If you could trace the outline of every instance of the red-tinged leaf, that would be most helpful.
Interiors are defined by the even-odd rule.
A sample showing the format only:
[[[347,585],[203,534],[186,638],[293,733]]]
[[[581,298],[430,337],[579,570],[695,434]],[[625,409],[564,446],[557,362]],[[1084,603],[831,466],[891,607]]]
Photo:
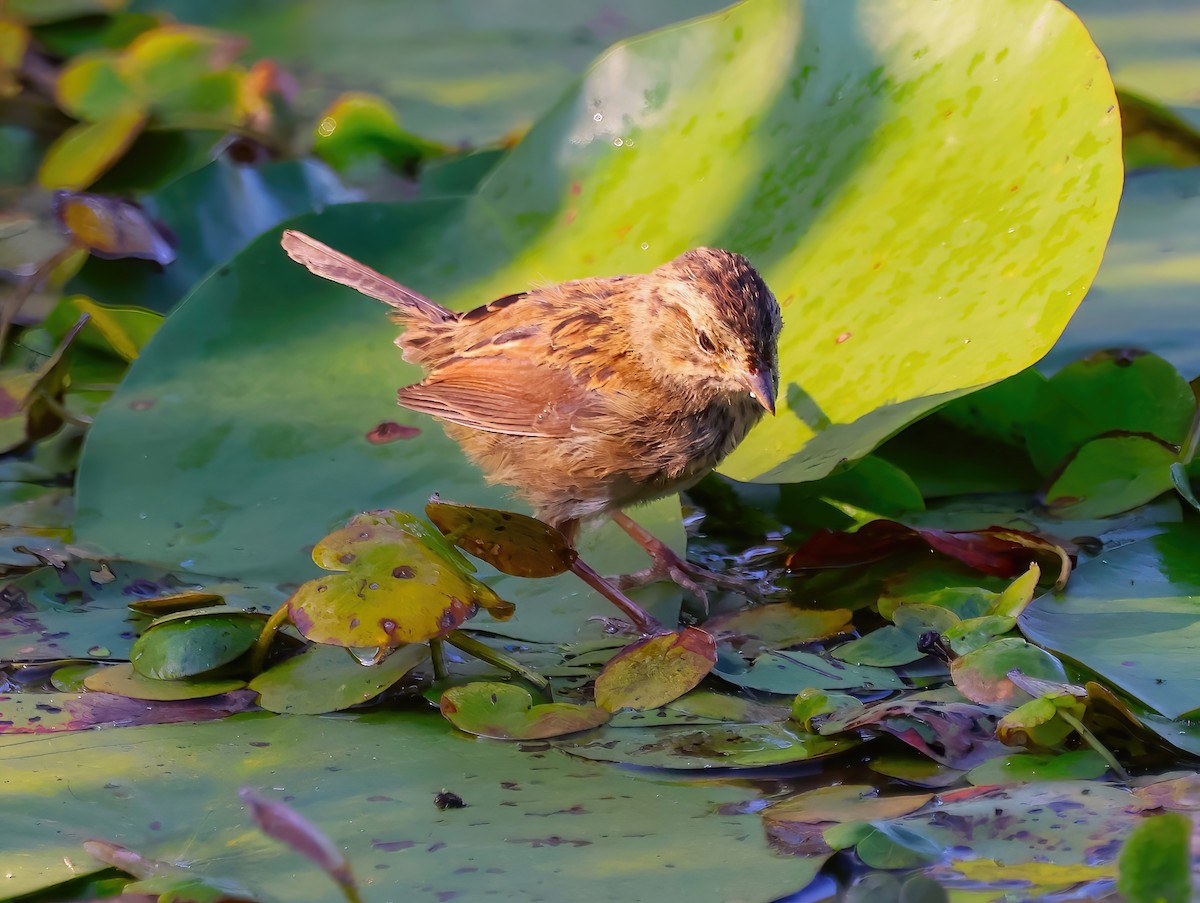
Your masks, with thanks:
[[[1009,671],[1017,670],[1026,676],[1061,682],[1067,679],[1062,664],[1052,654],[1016,636],[997,640],[980,647],[954,660],[951,664],[951,675],[957,689],[966,697],[980,704],[998,703],[1015,706],[1022,704],[1031,698],[1029,694],[1017,687],[1008,676]]]
[[[249,810],[252,820],[265,834],[283,843],[327,873],[340,886],[349,890],[357,887],[348,861],[340,849],[317,827],[293,808],[281,802],[268,799],[251,788],[245,787],[238,790],[238,795]]]
[[[892,735],[935,761],[956,769],[969,769],[994,756],[1008,753],[1009,749],[995,739],[995,725],[1004,710],[968,702],[952,689],[916,693],[900,699],[878,701],[837,714],[820,725],[820,734],[826,735],[867,728]]]
[[[553,576],[568,571],[578,555],[564,535],[552,526],[534,518],[512,512],[476,507],[443,501],[435,496],[426,506],[425,512],[430,521],[460,548],[504,573],[516,576],[533,578]]]
[[[103,692],[67,693],[25,693],[0,696],[0,734],[39,734],[100,728],[215,720],[246,710],[253,705],[256,694],[250,691],[239,690],[198,700],[146,701]]]
[[[624,708],[638,710],[657,708],[677,699],[695,687],[712,669],[716,662],[716,642],[712,635],[698,628],[688,627],[682,630],[645,638],[623,649],[605,665],[595,682],[595,700],[601,708],[614,712]]]
[[[461,730],[479,736],[509,740],[526,740],[556,737],[591,729],[607,722],[610,716],[608,712],[597,707],[562,703],[534,704],[531,694],[520,686],[496,682],[475,682],[451,688],[442,695],[439,706],[444,717]]]
[[[499,620],[511,615],[514,608],[460,566],[458,553],[445,546],[433,530],[408,514],[371,511],[353,518],[346,527],[329,535],[313,548],[313,561],[327,570],[340,571],[304,583],[289,600],[289,616],[299,631],[310,641],[352,647],[383,647],[422,642],[454,631],[482,606]]]
[[[1057,585],[1064,584],[1070,571],[1071,560],[1067,552],[1054,542],[1026,532],[1000,527],[991,527],[984,530],[958,532],[913,528],[891,520],[875,520],[853,533],[819,530],[788,558],[787,567],[792,571],[860,566],[881,560],[893,554],[926,548],[958,560],[980,572],[1003,577],[1013,577],[1025,573],[1032,563],[1039,562],[1051,566]]]
[[[59,223],[80,244],[97,256],[108,259],[133,258],[151,260],[166,266],[175,259],[175,251],[170,239],[160,226],[150,220],[140,206],[117,198],[72,191],[57,191],[54,198],[54,213]]]

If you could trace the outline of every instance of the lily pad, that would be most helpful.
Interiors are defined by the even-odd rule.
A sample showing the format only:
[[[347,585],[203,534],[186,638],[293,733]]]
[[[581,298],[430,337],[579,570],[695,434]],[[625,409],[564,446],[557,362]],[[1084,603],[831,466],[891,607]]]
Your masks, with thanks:
[[[971,651],[951,662],[951,673],[955,686],[968,698],[979,703],[999,703],[1017,705],[1028,700],[1028,694],[1018,688],[1007,676],[1009,671],[1018,670],[1026,676],[1058,681],[1066,681],[1066,673],[1061,663],[1051,653],[1030,644],[1018,637],[999,639]]]
[[[539,895],[585,903],[687,894],[699,897],[777,899],[810,882],[818,865],[780,857],[766,847],[756,815],[714,815],[714,811],[744,805],[752,794],[744,788],[712,783],[668,782],[549,751],[535,755],[514,745],[452,739],[451,729],[437,713],[392,712],[307,718],[257,714],[209,724],[148,727],[0,741],[0,784],[11,804],[5,842],[6,894],[25,894],[77,877],[88,864],[80,845],[89,838],[110,837],[154,860],[219,863],[222,877],[242,883],[262,903],[329,900],[334,891],[319,868],[252,829],[236,791],[239,787],[284,788],[291,805],[341,846],[358,873],[373,880],[364,896],[400,899],[420,886],[472,897],[483,879],[504,898],[531,899]],[[466,809],[437,811],[432,798],[442,789],[452,790],[469,804]],[[71,775],[72,794],[57,792],[63,775]],[[38,793],[38,806],[14,805]],[[728,869],[731,855],[742,867]]]
[[[204,609],[168,616],[151,624],[132,646],[131,663],[139,675],[158,680],[170,680],[199,676],[236,660],[254,644],[266,620],[266,615],[245,612],[239,609],[224,607],[218,609]]]
[[[365,516],[352,519],[347,526],[327,536],[313,548],[313,561],[327,569],[341,572],[304,583],[288,601],[289,616],[304,637],[314,642],[354,647],[391,646],[427,641],[455,630],[481,606],[500,612],[510,612],[488,587],[448,561],[439,550],[414,537],[410,531],[387,522],[385,518]]]
[[[89,731],[98,728],[129,727],[154,724],[210,721],[241,712],[253,706],[253,694],[236,690],[202,698],[177,698],[168,700],[149,700],[120,693],[100,692],[23,693],[0,697],[0,734],[40,734]]]
[[[714,670],[715,675],[738,686],[774,693],[793,695],[807,689],[898,689],[904,686],[902,681],[892,670],[849,665],[811,653],[795,651],[765,652],[743,669],[732,668],[723,659]]]
[[[994,758],[976,767],[967,773],[966,778],[971,784],[982,786],[1042,780],[1063,780],[1067,779],[1088,780],[1103,777],[1108,769],[1108,763],[1093,749],[1082,749],[1068,752],[1041,755],[1023,754]]]
[[[425,505],[426,516],[459,547],[505,574],[533,578],[549,577],[566,572],[578,556],[562,533],[550,525],[531,517],[513,512],[454,504],[435,498]]]
[[[200,678],[185,680],[159,680],[147,677],[134,670],[132,664],[118,664],[96,669],[84,678],[84,685],[89,690],[123,696],[131,699],[161,701],[201,699],[221,695],[245,687],[245,681],[231,678]]]
[[[439,708],[443,715],[459,729],[480,736],[511,740],[527,740],[561,736],[590,729],[606,722],[610,716],[608,711],[592,706],[584,706],[565,703],[546,703],[534,705],[529,691],[515,685],[491,682],[476,682],[447,690],[442,696]]]
[[[1134,434],[1108,434],[1088,441],[1067,457],[1045,491],[1045,503],[1052,512],[1065,518],[1097,518],[1128,511],[1152,500],[1173,487],[1171,468],[1178,460],[1178,449],[1153,436]]]
[[[275,665],[252,680],[248,688],[259,693],[258,704],[266,710],[283,714],[319,714],[341,710],[369,701],[400,680],[429,657],[429,647],[423,644],[409,644],[398,648],[377,665],[365,666],[345,650],[328,646],[314,645],[295,656]]]
[[[1200,594],[1200,573],[1194,552],[1200,545],[1200,526],[1194,519],[1165,526],[1160,534],[1108,551],[1080,568],[1066,593],[1037,598],[1020,618],[1021,630],[1029,639],[1077,663],[1171,719],[1200,709],[1200,678],[1197,674],[1195,651],[1200,625],[1197,621],[1195,597]]]
[[[607,662],[595,682],[595,697],[597,705],[611,713],[624,708],[639,710],[656,708],[677,699],[694,688],[712,669],[717,659],[716,642],[710,633],[693,626],[682,630],[645,638],[628,646]]]

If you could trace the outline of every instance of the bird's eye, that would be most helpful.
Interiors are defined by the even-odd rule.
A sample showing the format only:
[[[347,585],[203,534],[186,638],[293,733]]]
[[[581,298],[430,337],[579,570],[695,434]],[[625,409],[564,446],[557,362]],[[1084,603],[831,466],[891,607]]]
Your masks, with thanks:
[[[697,340],[700,348],[708,353],[713,353],[716,349],[714,344],[708,334],[702,331],[700,331],[697,336]]]

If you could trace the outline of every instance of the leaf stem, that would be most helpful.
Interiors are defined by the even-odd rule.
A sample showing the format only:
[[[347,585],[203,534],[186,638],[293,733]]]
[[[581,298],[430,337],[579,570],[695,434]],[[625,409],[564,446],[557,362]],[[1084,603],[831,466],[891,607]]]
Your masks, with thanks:
[[[1130,776],[1116,759],[1112,752],[1108,750],[1082,722],[1068,712],[1060,709],[1058,715],[1077,732],[1084,741],[1105,760],[1109,767],[1120,780],[1127,783],[1131,780]]]
[[[513,658],[487,645],[474,637],[459,630],[454,630],[443,638],[445,642],[472,656],[495,666],[527,681],[541,690],[547,690],[550,684],[545,677],[527,668]]]
[[[447,676],[448,671],[445,654],[443,638],[439,637],[434,637],[429,640],[432,667],[435,681],[443,681]]]
[[[249,663],[251,675],[256,676],[263,671],[272,641],[275,635],[284,624],[290,623],[289,610],[286,600],[272,614],[263,627],[251,650]]]

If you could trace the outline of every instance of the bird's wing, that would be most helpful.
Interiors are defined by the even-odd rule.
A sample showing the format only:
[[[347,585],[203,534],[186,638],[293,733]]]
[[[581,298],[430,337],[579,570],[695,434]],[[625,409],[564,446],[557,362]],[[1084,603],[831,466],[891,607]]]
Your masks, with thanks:
[[[571,436],[576,422],[603,407],[603,400],[598,392],[580,384],[569,371],[531,362],[527,359],[488,356],[463,358],[440,368],[421,383],[399,389],[398,397],[401,406],[445,420],[487,432],[534,437],[561,438]]]

